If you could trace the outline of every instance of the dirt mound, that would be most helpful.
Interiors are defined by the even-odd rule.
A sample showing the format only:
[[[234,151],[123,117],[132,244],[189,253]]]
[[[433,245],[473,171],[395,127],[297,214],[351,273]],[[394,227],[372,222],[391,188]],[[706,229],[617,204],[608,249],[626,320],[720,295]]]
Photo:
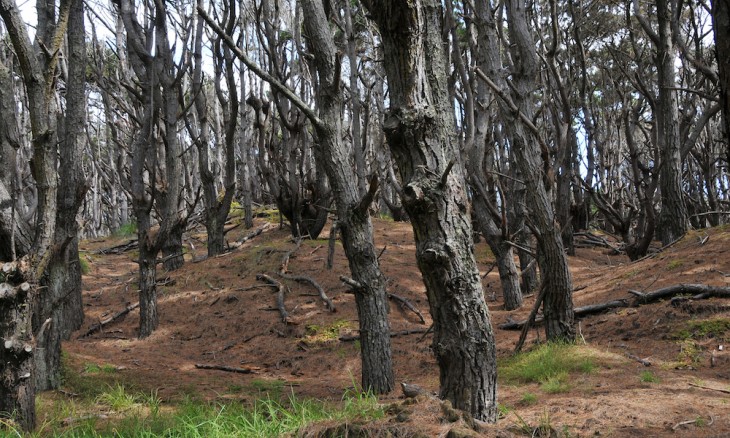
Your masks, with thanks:
[[[81,245],[91,271],[84,277],[86,324],[64,347],[71,365],[81,371],[90,364],[115,366],[124,382],[144,391],[154,389],[163,400],[177,400],[190,395],[211,400],[249,402],[261,396],[294,393],[298,396],[337,400],[360,379],[360,365],[355,302],[338,276],[348,274],[347,261],[338,242],[333,270],[326,270],[327,241],[307,240],[289,258],[288,273],[313,278],[332,300],[337,312],[330,311],[312,285],[277,276],[284,255],[296,247],[286,231],[261,221],[254,228],[266,227],[263,232],[224,256],[193,262],[204,257],[205,234],[192,234],[186,238],[187,262],[180,271],[160,275],[160,328],[146,340],[136,339],[138,316],[136,308],[91,336],[78,338],[94,325],[137,301],[135,251],[103,255],[98,250],[125,243],[128,239],[87,242]],[[537,384],[500,384],[499,395],[504,414],[498,424],[480,432],[486,436],[520,434],[545,422],[557,432],[575,435],[644,436],[730,436],[730,363],[725,352],[730,331],[707,332],[707,325],[692,323],[709,320],[726,321],[730,318],[730,300],[713,298],[704,300],[684,300],[676,306],[666,300],[638,307],[617,308],[579,321],[580,340],[602,357],[600,371],[576,377],[569,392],[552,394],[542,391]],[[632,298],[628,290],[646,291],[683,283],[730,286],[730,227],[689,233],[685,238],[651,257],[631,264],[626,257],[601,248],[582,248],[570,261],[575,286],[574,303],[578,306]],[[417,314],[395,301],[390,302],[391,329],[402,334],[392,339],[396,380],[415,383],[434,393],[438,390],[438,370],[430,348],[430,321],[424,287],[415,263],[415,248],[409,224],[375,220],[376,242],[389,291],[410,301],[426,317],[423,324]],[[386,422],[413,435],[390,434],[382,436],[435,436],[449,432],[435,401],[409,406],[410,414],[401,423],[393,413]],[[488,302],[494,324],[526,319],[535,297],[528,297],[522,310],[510,312],[503,311],[498,274],[494,270],[484,278],[485,295],[496,299]],[[255,277],[266,273],[284,285],[287,319],[284,323],[276,303],[276,290]],[[515,346],[519,332],[496,330],[499,357],[507,357]],[[484,274],[494,259],[483,243],[477,245],[477,259]],[[196,364],[232,367],[248,371],[241,373],[196,368]],[[310,436],[331,436],[339,425],[329,425]],[[537,328],[529,334],[527,347],[545,336]],[[233,241],[254,231],[237,229],[228,236]],[[381,398],[383,403],[399,403],[399,392]],[[649,369],[657,381],[643,382],[640,374]],[[526,393],[539,394],[537,404],[525,403]],[[637,358],[651,364],[647,368]]]

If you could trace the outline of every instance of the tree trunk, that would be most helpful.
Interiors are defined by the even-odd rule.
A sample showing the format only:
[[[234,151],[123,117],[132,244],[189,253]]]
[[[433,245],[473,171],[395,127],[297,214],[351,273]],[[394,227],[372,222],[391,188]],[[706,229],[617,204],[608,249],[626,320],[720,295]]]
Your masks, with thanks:
[[[86,99],[85,92],[86,48],[84,22],[84,8],[82,0],[73,0],[69,14],[68,35],[69,58],[66,91],[66,112],[60,123],[60,151],[59,182],[55,236],[55,242],[47,270],[41,283],[45,289],[39,300],[33,320],[33,327],[35,334],[49,317],[52,321],[50,326],[38,340],[38,348],[35,355],[36,367],[36,389],[40,391],[58,388],[60,384],[60,364],[61,341],[69,339],[71,333],[81,327],[84,317],[82,302],[82,286],[78,247],[78,225],[76,217],[86,191],[86,182],[81,164],[86,136]]]
[[[157,310],[156,269],[156,259],[158,251],[156,248],[151,248],[145,243],[146,237],[140,234],[139,257],[138,261],[139,267],[139,282],[140,322],[138,335],[140,339],[146,338],[152,334],[159,324],[159,318]]]
[[[334,195],[343,245],[353,278],[361,287],[354,290],[360,324],[362,367],[362,385],[365,390],[369,389],[376,393],[389,393],[394,387],[387,300],[384,277],[379,267],[373,239],[373,232],[368,209],[375,193],[368,192],[361,200],[357,188],[357,178],[350,160],[350,153],[341,140],[342,124],[341,116],[342,106],[340,83],[339,59],[321,1],[313,0],[303,0],[304,25],[308,44],[315,57],[315,63],[319,76],[319,88],[316,92],[317,106],[321,123],[315,123],[315,129],[319,146],[315,150],[316,163],[323,168],[329,179]]]
[[[730,0],[712,0],[712,14],[715,43],[715,49],[718,65],[718,75],[719,79],[718,84],[720,88],[720,101],[723,118],[723,127],[722,131],[726,149],[726,162],[730,164]]]
[[[675,51],[671,31],[671,20],[672,8],[670,4],[671,0],[657,0],[658,37],[656,57],[655,61],[658,73],[658,101],[656,119],[658,134],[658,141],[661,157],[660,177],[661,209],[659,220],[659,230],[662,242],[666,245],[683,236],[689,228],[689,219],[682,189],[682,167],[675,71]]]
[[[506,124],[511,131],[512,151],[526,189],[525,198],[533,233],[537,241],[538,264],[546,290],[544,305],[546,335],[549,340],[574,340],[575,332],[572,299],[572,282],[562,241],[561,230],[555,219],[553,210],[547,190],[553,187],[553,177],[549,162],[549,155],[544,144],[538,147],[539,140],[515,114],[502,104],[502,115]],[[509,33],[513,60],[515,60],[512,98],[516,107],[530,121],[534,112],[531,95],[536,88],[537,70],[538,63],[533,40],[526,19],[525,2],[521,0],[507,0],[506,7],[509,18]]]
[[[17,269],[17,263],[5,263],[1,274],[5,280],[0,286],[0,355],[0,418],[9,418],[17,423],[22,430],[29,431],[35,427],[35,388],[33,376],[34,362],[33,355],[35,348],[31,325],[31,304],[36,293],[28,283],[24,283],[22,274]]]
[[[403,204],[411,219],[416,241],[417,261],[425,283],[434,324],[433,348],[440,368],[440,396],[479,420],[496,422],[496,353],[489,313],[483,296],[480,279],[474,258],[471,221],[462,168],[456,164],[457,145],[446,85],[447,66],[441,38],[442,14],[440,3],[433,1],[372,1],[365,2],[381,32],[384,48],[384,64],[389,84],[391,108],[385,122],[384,128],[388,142],[400,171],[404,187]]]

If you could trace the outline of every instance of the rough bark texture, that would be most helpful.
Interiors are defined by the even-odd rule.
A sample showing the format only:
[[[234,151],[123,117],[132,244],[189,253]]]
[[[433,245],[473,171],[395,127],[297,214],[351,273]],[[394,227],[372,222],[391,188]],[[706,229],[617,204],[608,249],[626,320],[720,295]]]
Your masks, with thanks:
[[[656,1],[658,25],[658,37],[655,61],[658,73],[658,101],[656,119],[658,134],[658,141],[661,157],[660,177],[661,209],[659,220],[659,232],[663,245],[668,244],[684,235],[689,228],[689,218],[683,195],[682,184],[682,167],[678,109],[675,73],[675,49],[672,41],[671,24],[672,7],[670,5],[671,0],[660,0]]]
[[[712,13],[715,42],[715,48],[718,65],[718,72],[720,91],[720,101],[723,118],[723,136],[726,148],[726,161],[730,164],[730,57],[730,0],[712,0]]]
[[[401,174],[404,194],[403,203],[412,221],[416,243],[418,264],[425,282],[434,324],[433,348],[440,368],[440,396],[451,401],[453,405],[484,421],[496,421],[496,363],[494,339],[488,310],[482,294],[481,284],[473,253],[472,230],[462,168],[456,164],[456,142],[446,86],[447,67],[441,38],[442,12],[439,1],[365,1],[380,30],[384,47],[384,63],[389,83],[391,107],[384,126],[387,139]]]
[[[30,312],[34,291],[28,283],[23,283],[23,278],[16,263],[5,263],[0,275],[0,323],[0,419],[9,418],[16,422],[24,430],[29,431],[35,427],[35,385],[32,377],[34,344],[32,333]]]
[[[505,110],[503,105],[502,115],[508,128],[511,132],[513,154],[526,188],[525,199],[531,227],[537,241],[538,262],[546,291],[543,308],[545,319],[546,337],[551,340],[562,339],[572,341],[575,336],[574,318],[572,300],[572,282],[562,241],[560,228],[555,218],[547,189],[552,189],[553,184],[549,164],[548,152],[538,146],[539,140],[512,111]],[[525,2],[521,0],[508,0],[506,4],[509,21],[509,33],[512,57],[514,63],[512,97],[518,110],[530,121],[535,110],[530,95],[536,88],[538,62],[534,44],[526,19]]]
[[[316,97],[320,122],[314,124],[318,144],[315,148],[316,163],[323,168],[329,179],[333,192],[338,214],[338,222],[344,248],[353,278],[361,287],[355,289],[355,295],[360,325],[362,360],[362,387],[378,393],[388,393],[394,388],[385,279],[379,267],[374,243],[372,226],[368,210],[372,197],[367,202],[367,194],[361,201],[357,188],[357,178],[350,160],[350,153],[342,142],[341,97],[339,61],[321,0],[303,0],[304,27],[308,45],[314,55],[318,78]]]
[[[489,197],[486,188],[488,179],[483,169],[487,150],[489,123],[489,104],[492,96],[488,86],[482,81],[477,81],[474,111],[474,143],[466,166],[472,184],[475,188],[473,195],[474,214],[478,225],[496,259],[506,310],[513,310],[521,307],[523,299],[518,275],[514,260],[513,248],[506,241],[509,233],[507,219],[507,205],[501,204],[503,216],[499,217],[495,204]],[[499,45],[494,19],[488,2],[476,2],[474,21],[479,35],[476,57],[477,66],[489,76],[497,79],[498,86],[503,87],[504,80],[498,72],[501,67]],[[488,203],[492,203],[491,209]]]
[[[33,319],[33,329],[36,334],[44,322],[50,317],[52,323],[37,340],[35,388],[39,391],[58,388],[60,384],[60,367],[61,341],[68,339],[72,332],[81,327],[83,318],[81,271],[78,248],[78,226],[76,216],[83,200],[86,189],[86,182],[81,164],[86,135],[85,126],[86,119],[85,88],[86,52],[83,1],[73,0],[69,13],[68,36],[68,75],[66,87],[66,111],[61,123],[59,153],[60,164],[59,168],[58,211],[56,218],[55,240],[47,270],[41,282],[43,293],[39,294],[37,307]]]

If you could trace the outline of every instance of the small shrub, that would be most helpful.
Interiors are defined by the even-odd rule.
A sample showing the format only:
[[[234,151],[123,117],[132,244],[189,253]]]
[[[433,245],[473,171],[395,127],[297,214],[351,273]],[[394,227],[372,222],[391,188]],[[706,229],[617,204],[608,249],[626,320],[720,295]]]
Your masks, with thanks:
[[[671,261],[667,264],[666,270],[674,270],[683,266],[683,261],[681,260],[676,259]]]
[[[534,405],[537,401],[537,397],[534,393],[527,392],[522,395],[520,402],[520,403],[527,406]]]
[[[113,233],[114,237],[119,237],[117,238],[125,237],[129,237],[133,236],[137,234],[137,223],[133,220],[122,225]]]
[[[730,332],[730,319],[726,318],[714,318],[712,319],[693,321],[688,321],[683,328],[676,333],[676,338],[683,340],[692,339],[715,338],[719,340],[730,340],[730,336],[728,336],[728,332]]]
[[[500,363],[499,375],[508,382],[535,383],[548,384],[547,389],[558,389],[561,379],[567,380],[568,375],[573,372],[590,373],[594,371],[596,367],[593,357],[589,352],[575,345],[562,343],[548,343],[539,346],[531,351],[519,354]]]
[[[553,394],[560,393],[568,392],[571,387],[568,381],[569,376],[567,371],[565,371],[549,377],[543,384],[542,382],[541,388],[547,393]]]
[[[639,378],[642,383],[657,383],[659,382],[659,378],[651,372],[649,371],[642,371]]]
[[[341,329],[350,328],[350,323],[345,320],[338,320],[326,326],[321,326],[313,324],[306,326],[306,334],[305,338],[306,342],[315,344],[320,343],[325,343],[339,339]]]

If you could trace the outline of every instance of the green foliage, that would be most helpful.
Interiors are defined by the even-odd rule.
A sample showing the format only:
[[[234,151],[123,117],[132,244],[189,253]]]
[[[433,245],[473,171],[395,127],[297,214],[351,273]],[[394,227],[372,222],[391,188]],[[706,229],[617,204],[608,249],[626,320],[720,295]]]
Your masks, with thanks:
[[[336,340],[339,338],[341,330],[351,327],[348,321],[339,319],[328,325],[322,326],[311,324],[306,326],[306,334],[305,339],[307,343],[315,344],[320,343],[325,343]]]
[[[714,338],[721,340],[729,340],[728,332],[730,332],[730,319],[726,318],[714,318],[712,319],[689,321],[685,324],[685,326],[676,333],[676,338],[683,340],[693,339]]]
[[[97,404],[106,406],[112,410],[117,412],[129,410],[137,405],[139,401],[139,396],[132,394],[130,394],[124,386],[120,384],[113,385],[97,397]]]
[[[539,346],[531,351],[519,354],[500,362],[498,375],[507,382],[530,383],[540,383],[543,390],[548,393],[556,393],[565,392],[570,389],[569,380],[571,373],[592,373],[596,367],[592,354],[585,349],[575,345],[562,343],[548,343]]]
[[[122,225],[113,233],[114,237],[120,238],[125,237],[131,237],[137,235],[137,223],[133,220]]]
[[[672,260],[667,264],[666,269],[667,270],[674,270],[683,266],[683,261],[678,259],[674,259],[676,260]]]
[[[520,402],[520,403],[527,406],[534,405],[537,401],[537,397],[534,393],[527,392],[522,395]]]
[[[649,371],[642,371],[640,375],[640,381],[643,383],[657,383],[659,382],[659,378],[651,372]]]
[[[79,257],[79,263],[81,272],[83,275],[87,275],[90,273],[91,269],[88,259],[85,258],[87,257]]]
[[[700,362],[701,356],[702,351],[700,346],[696,344],[693,340],[689,339],[685,339],[679,343],[680,347],[680,351],[678,355],[678,361],[687,366],[691,366]]]

